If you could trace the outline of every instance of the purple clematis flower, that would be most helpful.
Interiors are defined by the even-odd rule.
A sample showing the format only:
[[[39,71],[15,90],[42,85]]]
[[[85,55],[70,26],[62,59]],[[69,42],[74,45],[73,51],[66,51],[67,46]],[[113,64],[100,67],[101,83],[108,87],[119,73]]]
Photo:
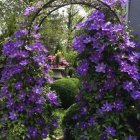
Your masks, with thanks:
[[[16,90],[20,90],[22,88],[23,84],[20,80],[19,82],[15,83],[15,88]]]
[[[53,120],[52,124],[56,129],[58,126],[58,122],[55,120]]]
[[[18,96],[19,100],[24,100],[26,95],[25,92],[19,92]]]
[[[47,130],[45,129],[43,129],[41,133],[41,138],[47,138],[48,134]]]
[[[113,104],[114,109],[117,111],[122,111],[124,106],[123,102],[120,100],[116,100]]]
[[[31,138],[33,138],[37,136],[37,131],[38,133],[37,128],[31,127],[29,128],[28,129],[28,133]]]
[[[6,107],[10,109],[11,108],[14,106],[15,102],[11,99],[9,99],[6,104]]]
[[[84,62],[83,60],[77,69],[77,73],[78,71],[79,75],[83,76],[87,75],[88,69],[89,69],[89,65],[88,60],[84,60]]]
[[[25,66],[29,64],[29,60],[25,59],[26,60],[22,60],[19,64],[22,66]]]
[[[50,92],[46,94],[46,96],[49,102],[53,105],[59,106],[57,105],[59,105],[58,100],[58,98],[54,92]]]
[[[42,94],[43,90],[41,86],[35,85],[32,90],[34,94],[35,93],[38,94]]]
[[[45,102],[45,98],[43,97],[39,97],[36,102],[36,103],[41,105],[42,103],[42,106]]]
[[[105,128],[107,129],[105,131],[107,135],[108,136],[115,136],[116,135],[116,131],[113,127],[109,126]]]
[[[106,67],[107,66],[103,63],[98,64],[96,67],[95,65],[96,71],[97,72],[102,73],[100,72],[105,73]]]
[[[123,84],[123,89],[124,89],[129,92],[130,90],[131,92],[134,88],[134,86],[133,82],[129,81],[125,81]]]
[[[135,100],[140,99],[140,92],[137,90],[136,90],[131,93],[131,97]]]
[[[17,118],[17,115],[15,111],[13,111],[9,113],[9,119],[14,120],[18,119]]]
[[[111,103],[106,102],[106,104],[105,102],[101,108],[101,111],[104,112],[108,112],[112,111],[113,106],[112,105]]]

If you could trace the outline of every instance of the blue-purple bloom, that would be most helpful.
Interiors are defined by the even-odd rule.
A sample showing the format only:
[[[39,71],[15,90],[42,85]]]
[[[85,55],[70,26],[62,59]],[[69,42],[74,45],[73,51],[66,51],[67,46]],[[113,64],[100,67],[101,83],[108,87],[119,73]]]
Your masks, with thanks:
[[[6,103],[6,107],[10,109],[14,106],[15,102],[11,99],[9,99]]]
[[[33,127],[29,127],[31,128],[28,128],[28,133],[31,138],[35,138],[37,135],[37,131],[38,133],[37,128]]]
[[[122,111],[124,107],[124,105],[122,101],[120,100],[116,100],[113,104],[114,109],[117,111]]]
[[[26,93],[24,92],[19,92],[18,96],[19,100],[25,100]]]
[[[35,85],[32,90],[34,94],[35,93],[38,94],[42,94],[43,90],[41,86]]]
[[[88,127],[88,123],[83,121],[83,122],[80,123],[80,127],[83,129],[89,128]]]
[[[90,117],[90,119],[88,121],[88,126],[94,126],[96,124],[96,120],[95,117]]]
[[[136,90],[131,93],[131,98],[133,98],[135,100],[140,99],[140,91]]]
[[[33,12],[37,10],[37,6],[29,6],[25,9],[24,14],[24,16],[28,16],[33,13]]]
[[[55,128],[57,128],[59,124],[58,123],[55,119],[54,121],[53,119],[52,124]]]
[[[103,63],[98,64],[96,67],[95,65],[96,71],[97,72],[102,73],[100,72],[105,73],[106,69],[106,65]]]
[[[37,98],[36,104],[37,103],[38,104],[42,104],[42,106],[45,102],[45,98],[44,97],[41,97]]]
[[[46,94],[46,96],[49,102],[53,105],[59,106],[57,105],[59,105],[58,100],[58,98],[54,92],[50,92]]]
[[[106,104],[105,102],[101,108],[101,111],[105,112],[109,112],[112,111],[113,107],[111,103],[106,102]]]
[[[11,112],[9,112],[9,119],[14,120],[18,119],[17,118],[17,115],[15,111],[14,110]]]
[[[25,105],[21,104],[20,103],[17,107],[17,109],[19,112],[23,112],[25,109]]]
[[[89,68],[89,64],[87,60],[84,60],[84,62],[83,60],[77,69],[77,72],[82,76],[88,75],[87,74]]]
[[[26,60],[23,60],[19,63],[20,65],[25,66],[29,64],[29,60],[25,59]]]
[[[74,120],[77,120],[78,119],[78,115],[76,114],[72,116],[73,121]]]
[[[80,115],[87,115],[88,112],[87,107],[81,107],[80,110]]]
[[[124,89],[129,92],[130,90],[131,92],[134,88],[134,86],[133,82],[129,81],[125,81],[124,83],[123,81],[123,89]]]
[[[81,53],[85,50],[86,46],[83,41],[86,39],[86,36],[82,35],[83,36],[79,36],[75,37],[74,42],[72,47],[76,50],[77,50],[78,53]]]
[[[16,90],[20,90],[22,88],[23,84],[20,80],[19,82],[15,83],[15,88]]]
[[[99,62],[102,58],[102,54],[97,52],[96,53],[91,55],[90,58],[91,62],[94,62],[96,64],[100,63]]]
[[[107,135],[108,136],[115,136],[116,134],[116,129],[115,131],[114,127],[108,126],[108,128],[107,126],[105,131]]]
[[[47,138],[48,137],[48,133],[46,129],[43,129],[41,133],[41,138]]]

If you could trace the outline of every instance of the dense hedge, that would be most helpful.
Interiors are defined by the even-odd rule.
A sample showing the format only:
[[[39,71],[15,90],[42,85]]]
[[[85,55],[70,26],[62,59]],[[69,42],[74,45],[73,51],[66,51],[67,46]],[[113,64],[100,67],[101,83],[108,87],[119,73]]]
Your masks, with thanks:
[[[62,105],[62,107],[66,109],[72,105],[74,103],[75,99],[75,94],[76,96],[79,91],[80,83],[78,79],[76,78],[64,78],[62,79],[56,80],[51,86],[52,90],[55,90],[59,97],[61,101]]]

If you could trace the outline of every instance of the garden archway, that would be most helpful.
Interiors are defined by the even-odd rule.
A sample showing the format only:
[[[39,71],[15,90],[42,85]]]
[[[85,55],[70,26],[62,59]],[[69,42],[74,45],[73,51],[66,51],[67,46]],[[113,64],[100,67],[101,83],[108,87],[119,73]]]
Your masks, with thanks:
[[[16,90],[14,93],[15,96],[16,91],[21,90],[21,88],[24,86],[27,86],[27,88],[24,88],[30,91],[30,88],[33,93],[38,94],[37,97],[42,97],[40,95],[43,91],[41,86],[42,85],[42,80],[37,80],[37,77],[38,75],[34,72],[38,72],[38,69],[41,68],[42,72],[46,72],[47,69],[47,73],[49,68],[49,66],[46,64],[46,60],[45,57],[46,55],[44,55],[48,51],[38,42],[38,38],[35,33],[35,39],[34,40],[33,43],[35,42],[35,44],[30,45],[30,34],[32,30],[32,26],[33,26],[34,22],[40,14],[43,14],[41,12],[43,9],[48,8],[49,12],[47,12],[47,15],[50,15],[53,12],[58,9],[64,6],[71,5],[71,4],[79,4],[94,8],[102,12],[108,12],[107,21],[104,18],[106,15],[102,14],[100,15],[102,19],[103,18],[103,30],[100,30],[100,28],[96,27],[101,33],[96,35],[97,38],[101,37],[103,32],[104,33],[102,40],[98,40],[102,42],[97,42],[102,44],[98,44],[101,45],[101,48],[98,47],[98,45],[97,46],[94,46],[95,48],[92,48],[92,50],[94,49],[93,54],[92,55],[95,55],[97,50],[99,51],[99,53],[102,53],[102,51],[104,51],[104,55],[103,58],[98,58],[103,60],[100,60],[102,63],[100,63],[98,64],[97,61],[99,61],[94,59],[95,57],[90,56],[92,57],[92,59],[90,58],[88,63],[88,59],[85,58],[81,62],[79,69],[78,69],[82,76],[86,76],[88,69],[91,64],[89,64],[89,62],[91,63],[94,63],[94,65],[92,65],[92,70],[94,70],[94,74],[98,74],[93,76],[97,76],[97,78],[99,80],[99,82],[97,81],[97,88],[95,89],[100,88],[98,86],[105,87],[101,85],[100,83],[102,81],[102,84],[106,84],[106,87],[104,88],[104,90],[108,90],[108,88],[114,88],[114,87],[118,81],[114,84],[114,79],[116,80],[116,75],[112,76],[112,69],[116,72],[116,71],[121,75],[119,80],[120,80],[119,82],[121,82],[121,85],[124,79],[124,82],[128,83],[129,81],[125,81],[127,77],[132,80],[132,79],[135,80],[135,83],[138,78],[137,67],[135,66],[135,63],[133,65],[134,66],[134,70],[131,65],[126,63],[126,61],[123,61],[123,64],[121,60],[121,64],[120,64],[120,59],[130,59],[127,57],[127,58],[122,57],[121,58],[116,56],[114,61],[115,61],[115,63],[113,67],[111,67],[113,61],[108,59],[110,54],[113,54],[114,52],[118,53],[118,56],[120,51],[122,53],[124,51],[124,53],[126,53],[127,56],[129,51],[131,53],[131,56],[133,54],[133,46],[130,45],[134,45],[133,42],[130,42],[130,39],[129,39],[128,34],[125,34],[125,31],[123,26],[120,25],[121,22],[117,15],[110,7],[111,7],[99,0],[93,1],[87,1],[87,3],[85,1],[83,2],[77,0],[77,1],[71,1],[71,2],[63,1],[64,3],[57,5],[55,0],[50,0],[48,3],[43,6],[42,4],[41,8],[38,8],[37,11],[34,11],[33,18],[31,19],[31,22],[28,23],[27,28],[28,28],[28,33],[25,30],[21,32],[21,31],[15,34],[14,40],[16,36],[16,39],[21,37],[23,34],[26,35],[26,38],[28,40],[28,42],[26,42],[26,46],[23,47],[23,42],[18,42],[16,45],[14,44],[15,47],[17,45],[18,48],[20,43],[20,46],[22,46],[23,48],[16,53],[10,48],[13,40],[7,43],[6,41],[5,46],[4,46],[4,51],[3,51],[8,56],[9,60],[11,59],[11,61],[8,62],[5,68],[9,68],[6,72],[6,74],[3,72],[3,77],[4,84],[7,84],[7,79],[9,80],[9,77],[4,78],[7,73],[9,73],[9,69],[15,65],[15,62],[17,67],[17,63],[19,63],[20,60],[27,57],[30,57],[32,63],[33,65],[29,65],[27,71],[26,72],[29,77],[30,74],[33,74],[34,77],[36,78],[34,83],[31,84],[31,87],[28,88],[29,84],[26,85],[26,82],[22,83],[22,81],[17,82],[17,79],[15,78],[13,78],[10,87],[12,87],[10,90],[13,89],[14,86],[14,90]],[[33,138],[37,136],[40,135],[44,137],[49,133],[45,131],[49,130],[50,128],[55,127],[57,125],[55,120],[53,120],[50,122],[50,127],[47,127],[45,126],[45,130],[44,129],[42,130],[41,125],[44,125],[42,124],[40,125],[40,127],[39,127],[41,130],[38,131],[38,129],[34,127],[31,127],[28,129],[28,135],[27,135],[30,138],[30,137],[33,137]],[[120,100],[113,101],[110,101],[114,103],[108,103],[107,101],[106,103],[102,102],[99,105],[103,111],[108,113],[110,111],[115,108],[117,111],[121,111],[123,107],[123,103]],[[44,106],[44,96],[43,96],[43,101],[42,98],[40,98],[41,100],[37,101],[37,104],[39,104],[41,106],[33,108],[34,110],[31,110],[31,112],[28,112],[30,116],[34,115],[34,112],[36,113],[37,111],[39,113],[41,112],[42,115],[42,101]],[[105,135],[106,138],[107,136],[113,136],[114,138],[116,131],[113,127],[110,126],[108,127],[103,126],[102,130],[105,130],[103,134],[106,132],[107,133],[107,136]],[[51,104],[58,105],[58,102],[56,101],[56,96],[54,95],[54,93],[49,93],[50,96],[46,95],[47,96],[47,102],[49,98],[49,101]],[[91,43],[92,41],[95,41],[94,44],[97,40],[95,39],[91,41],[91,35],[90,34],[87,35],[88,40],[86,40],[85,44],[81,44],[84,45],[84,47],[80,50],[77,49],[79,51],[79,53],[82,53],[85,49],[85,44],[88,44],[91,47],[92,45],[87,43]],[[11,96],[9,96],[7,98],[8,99],[8,105],[6,107],[8,107],[9,110],[11,109],[10,106],[12,106],[14,109],[17,109],[14,101],[11,103],[11,100],[9,100],[9,98],[11,99]],[[31,96],[30,98],[28,98],[29,100],[28,102],[23,102],[28,104],[28,111],[29,111],[32,107],[30,105],[31,100],[32,102],[36,102],[34,99],[36,96]],[[18,118],[16,112],[14,112],[13,109],[12,112],[10,112],[10,116],[9,117],[11,120],[14,120]],[[117,46],[119,43],[122,43],[122,38],[125,40],[124,43],[128,47],[128,50],[124,50],[124,46]],[[95,120],[92,116],[89,116],[88,125],[94,124]],[[25,66],[26,69],[26,65],[31,62],[26,60],[26,61],[22,61],[20,64],[21,66]],[[31,120],[31,117],[25,123],[28,126],[28,125],[34,125],[34,122],[30,121]],[[83,122],[79,125],[86,129],[87,126],[87,122]],[[14,69],[14,72],[19,73],[22,72],[23,69],[21,68]],[[42,20],[39,22],[39,26],[41,26],[42,24],[45,21],[46,16],[42,18]],[[138,92],[135,92],[132,94],[132,98],[139,98],[137,95]],[[82,106],[83,112],[82,113],[87,113],[86,111],[90,108],[84,107]],[[90,91],[90,86],[89,85],[86,85],[87,83],[85,83],[85,88],[87,88]],[[26,78],[24,77],[24,75],[19,78],[21,80],[26,80]],[[81,38],[76,38],[78,40],[80,39],[80,41],[79,42],[82,42],[83,41],[83,36]],[[45,77],[47,77],[48,81],[50,80],[48,76],[48,73],[45,74]],[[22,108],[20,110],[18,109],[18,111],[22,112],[24,110],[22,105]],[[126,135],[118,133],[120,139],[120,135],[124,135],[123,137],[126,137]],[[37,62],[39,67],[36,67],[36,64],[34,63],[34,61]],[[128,66],[128,69],[126,69],[124,68],[124,65],[127,65]],[[115,25],[115,24],[111,25],[111,23],[119,23],[119,25]],[[108,81],[109,82],[114,85],[111,85],[111,87],[109,87]],[[8,89],[3,86],[3,91],[7,90]],[[118,99],[120,95],[117,92],[116,95]],[[121,65],[122,70],[118,69],[119,66],[118,65]],[[133,75],[132,71],[135,70],[135,73],[136,75]],[[100,100],[100,98],[102,95],[100,95],[98,93],[99,97],[96,96]],[[28,82],[32,82],[32,79],[28,79]],[[33,116],[35,123],[36,123],[37,120]],[[29,97],[30,95],[33,95],[29,93],[26,96]],[[110,49],[105,50],[105,48],[110,47]],[[14,61],[13,63],[13,58],[17,60],[16,62]],[[28,54],[26,51],[29,51],[31,55]],[[117,38],[118,33],[119,34],[120,38]],[[105,72],[107,72],[107,76],[105,75]],[[127,61],[133,61],[133,60],[127,60]],[[106,67],[109,68],[106,71]],[[15,86],[13,83],[16,82]],[[105,43],[105,45],[103,45],[102,43]],[[128,73],[128,75],[125,75],[126,73]],[[132,86],[130,90],[134,87]],[[91,134],[91,137],[93,137],[93,135]],[[111,35],[114,35],[115,34],[115,37]],[[55,100],[52,101],[52,99],[55,99]],[[39,117],[42,116],[39,114]],[[111,23],[107,21],[111,21]],[[112,31],[108,33],[108,31]],[[121,35],[125,35],[122,37]],[[131,71],[128,70],[133,69]],[[22,133],[26,133],[24,131]],[[105,137],[101,135],[101,137]],[[108,57],[104,56],[107,55]],[[99,138],[100,134],[98,135]],[[94,36],[95,34],[92,34]],[[125,36],[126,38],[123,38]],[[125,42],[127,40],[128,42]],[[9,49],[11,49],[10,52]],[[101,49],[100,52],[99,49]],[[26,51],[23,51],[23,50],[26,50]],[[114,58],[114,56],[111,57]],[[9,64],[10,64],[10,67],[9,67]],[[12,73],[12,74],[15,74],[15,73]],[[111,96],[111,99],[112,99],[112,96]],[[33,103],[33,106],[35,103]],[[119,104],[119,107],[118,107],[118,104]],[[104,105],[101,107],[101,105]],[[92,110],[92,107],[90,111]],[[85,115],[85,114],[82,114],[82,115]],[[98,131],[99,131],[99,128],[98,128]],[[4,131],[7,131],[4,129]],[[113,44],[114,46],[112,47]],[[114,106],[111,105],[113,104]],[[96,13],[98,15],[98,13]],[[105,64],[103,62],[105,62]],[[125,90],[126,87],[124,89]],[[79,100],[80,97],[78,99]],[[98,102],[96,102],[98,104]]]
[[[115,20],[115,22],[117,22],[121,23],[121,19],[120,21],[119,17],[114,10],[110,9],[112,8],[104,2],[100,0],[84,0],[86,1],[78,0],[66,0],[65,2],[65,0],[60,4],[54,3],[58,1],[55,0],[51,0],[49,1],[40,8],[37,10],[30,23],[29,24],[29,34],[34,22],[38,16],[42,15],[40,14],[42,10],[47,9],[49,12],[46,13],[46,17],[45,15],[40,21],[38,25],[40,27],[47,17],[48,16],[52,13],[63,7],[70,5],[80,5],[87,6],[87,7],[102,11],[106,11],[109,15],[109,19],[111,20]]]

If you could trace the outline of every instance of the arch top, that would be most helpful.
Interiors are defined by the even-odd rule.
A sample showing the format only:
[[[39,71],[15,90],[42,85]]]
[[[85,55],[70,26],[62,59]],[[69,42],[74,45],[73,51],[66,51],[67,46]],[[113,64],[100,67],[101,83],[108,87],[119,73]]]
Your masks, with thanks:
[[[116,22],[121,23],[121,21],[119,17],[115,11],[107,4],[101,0],[65,0],[61,1],[55,0],[49,0],[49,1],[42,6],[42,7],[37,10],[30,23],[29,28],[29,33],[30,35],[30,31],[35,20],[40,14],[42,10],[47,9],[49,9],[46,15],[47,16],[44,16],[41,20],[39,24],[40,27],[44,21],[45,21],[46,17],[55,11],[63,7],[70,5],[84,5],[88,7],[96,9],[102,11],[107,11],[107,13],[108,13],[111,20],[114,20],[114,18]]]

